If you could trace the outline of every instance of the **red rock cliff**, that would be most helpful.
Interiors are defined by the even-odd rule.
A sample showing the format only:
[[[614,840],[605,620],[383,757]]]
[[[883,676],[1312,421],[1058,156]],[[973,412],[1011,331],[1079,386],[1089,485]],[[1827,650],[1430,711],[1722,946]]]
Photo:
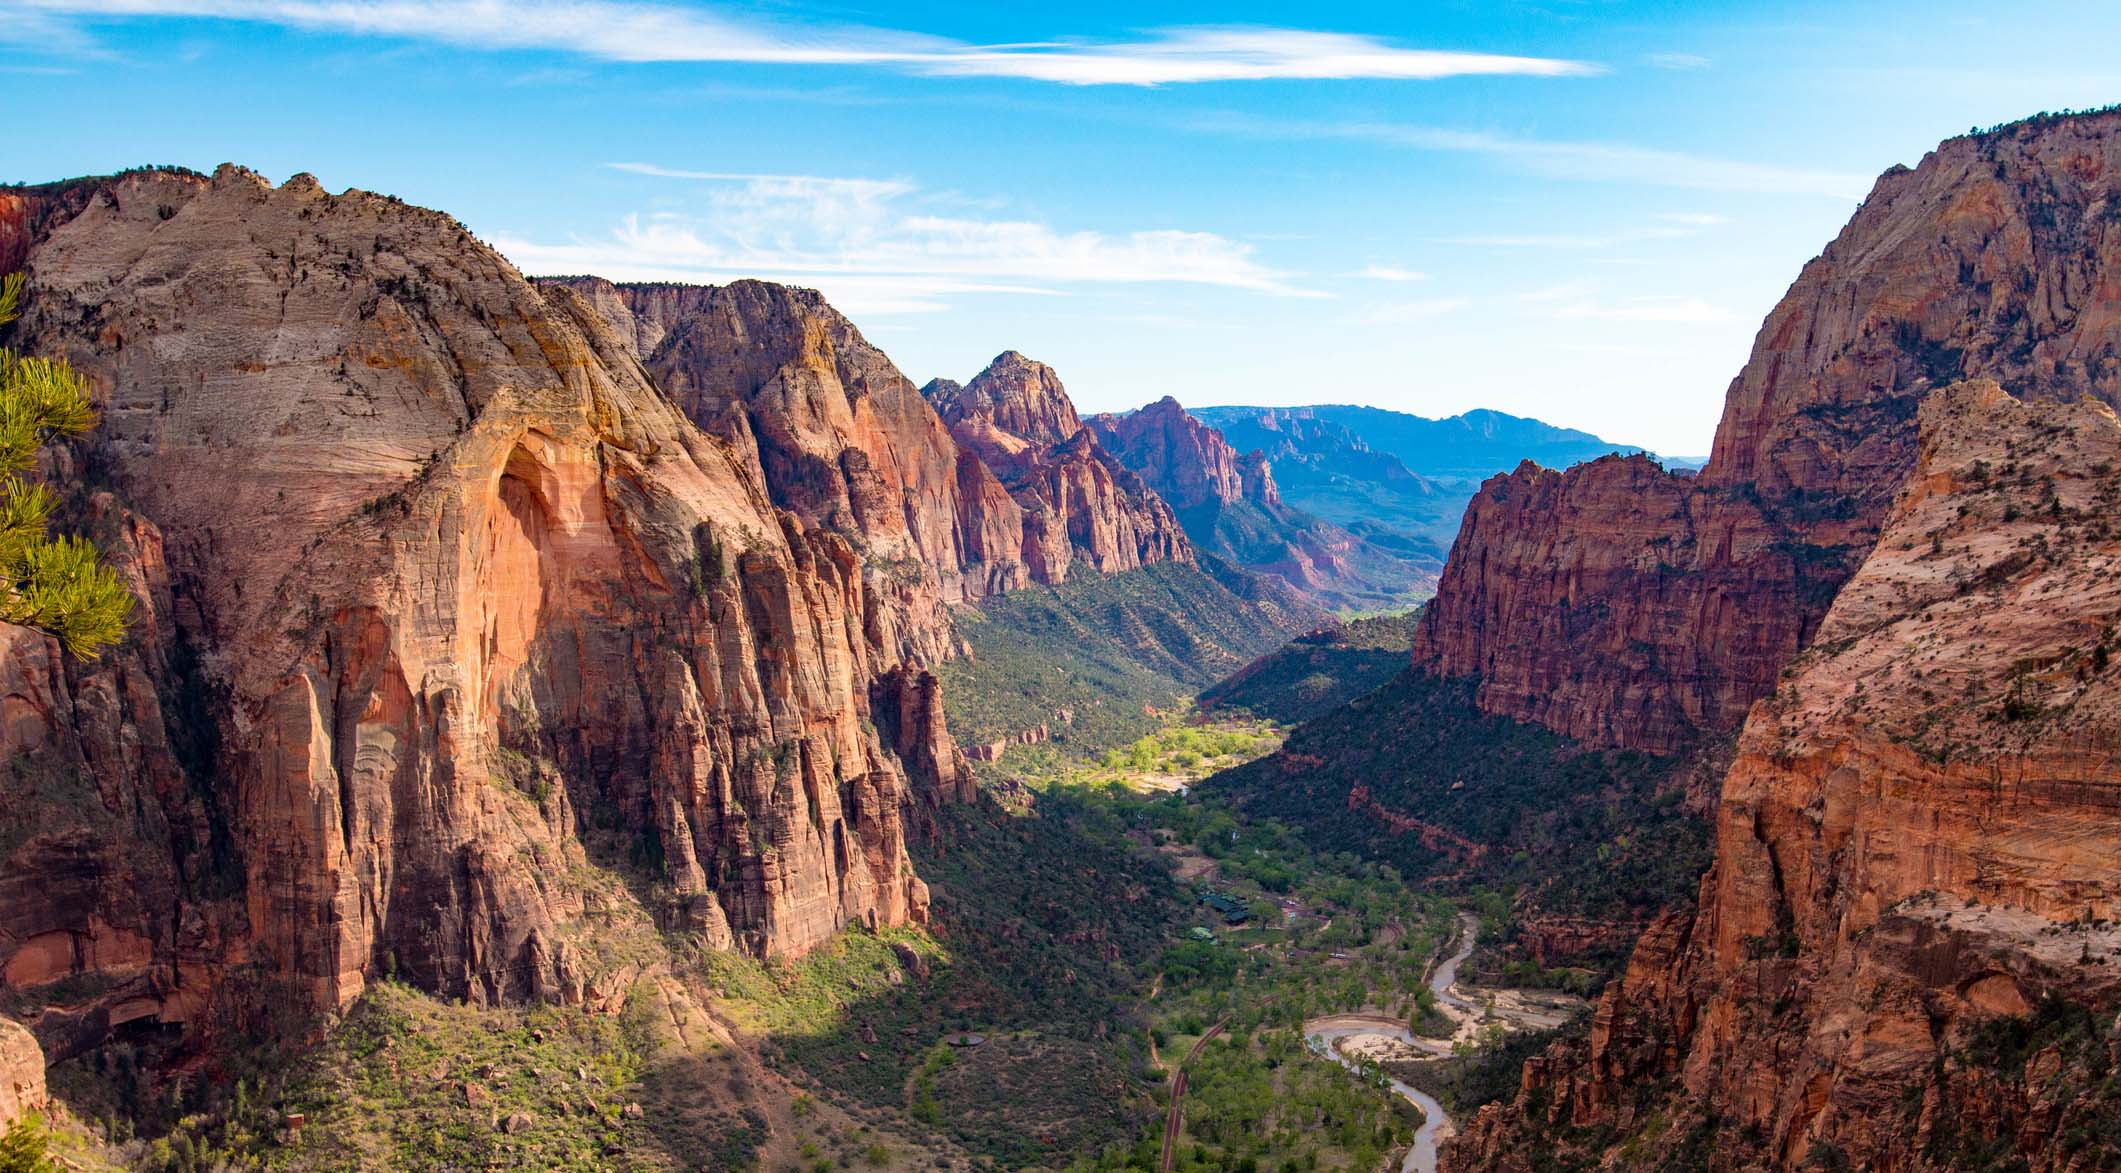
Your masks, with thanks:
[[[862,546],[952,556],[917,520],[867,533],[864,477],[845,475],[846,519],[828,483],[806,511],[775,506],[757,426],[703,431],[636,361],[643,342],[574,290],[536,287],[447,217],[360,192],[330,195],[305,175],[279,186],[227,166],[211,178],[145,173],[28,191],[30,299],[16,342],[73,361],[89,379],[104,419],[82,446],[54,457],[103,490],[70,507],[97,532],[144,602],[129,644],[94,664],[67,662],[44,636],[0,627],[0,710],[8,799],[0,808],[0,985],[23,991],[86,975],[97,994],[57,1003],[30,1026],[62,1058],[134,1020],[187,1024],[204,1035],[239,1019],[205,1010],[280,1009],[279,1027],[344,1005],[381,971],[453,997],[606,1001],[619,995],[637,959],[603,948],[600,926],[646,919],[756,954],[799,954],[843,925],[920,919],[927,897],[907,858],[900,819],[964,786],[963,761],[943,731],[908,597],[875,590]],[[881,461],[892,425],[751,404],[746,411],[798,440],[847,421]],[[804,333],[802,375],[864,378],[859,359],[827,363]],[[644,908],[622,876],[653,878],[659,897]]]
[[[1915,450],[1914,408],[1927,391],[1963,376],[1989,376],[2023,396],[2121,400],[2121,225],[2112,210],[2121,171],[2121,113],[2040,121],[1946,142],[1914,168],[1888,171],[1839,237],[1807,267],[1760,331],[1751,358],[1730,387],[1711,462],[1697,477],[1669,476],[1639,459],[1606,458],[1559,473],[1529,467],[1489,481],[1475,499],[1416,639],[1415,661],[1440,675],[1477,677],[1483,710],[1533,721],[1593,744],[1671,749],[1701,732],[1732,728],[1811,634],[1837,589],[1867,553]]]
[[[2097,401],[2020,403],[1987,381],[1937,391],[1920,407],[1920,438],[1910,477],[1866,560],[1828,610],[1812,643],[1747,719],[1718,812],[1716,857],[1696,910],[1672,915],[1645,934],[1624,979],[1605,993],[1586,1046],[1561,1048],[1526,1067],[1524,1092],[1510,1110],[1486,1109],[1449,1153],[1455,1169],[1528,1169],[1530,1154],[1585,1143],[1578,1127],[1614,1128],[1638,1160],[1708,1129],[1711,1167],[1793,1169],[1833,1152],[1854,1169],[1949,1169],[1991,1142],[2033,1171],[2106,1167],[2087,1143],[2113,1108],[2065,1051],[2036,1053],[2018,1070],[1986,1070],[1964,1050],[1979,1022],[2029,1011],[2049,994],[2109,1009],[2121,992],[2121,931],[2112,927],[2121,898],[2121,786],[2110,764],[2121,754],[2121,665],[2110,662],[2121,617],[2121,537],[2110,521],[2121,502],[2121,420]]]
[[[1021,554],[1036,581],[1061,583],[1079,562],[1098,573],[1111,573],[1163,561],[1193,562],[1193,549],[1169,505],[1101,445],[1094,433],[1082,424],[1057,375],[1050,367],[1008,350],[967,385],[936,379],[921,390],[967,455],[990,471],[1024,508]]]
[[[565,284],[585,296],[632,346],[656,382],[703,429],[740,442],[746,432],[758,447],[769,492],[776,505],[858,541],[867,565],[883,569],[894,583],[912,563],[922,566],[932,592],[956,602],[1026,586],[1030,577],[1021,556],[1022,510],[982,464],[963,461],[949,429],[909,380],[816,292],[749,280],[724,286],[616,285],[594,278],[544,279],[543,284]]]

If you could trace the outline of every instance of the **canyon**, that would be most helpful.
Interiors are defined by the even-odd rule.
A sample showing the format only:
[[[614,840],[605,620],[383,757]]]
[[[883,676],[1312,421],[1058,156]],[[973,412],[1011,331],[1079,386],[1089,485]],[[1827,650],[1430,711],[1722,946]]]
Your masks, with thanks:
[[[1560,1155],[1585,1167],[1665,1160],[1728,1168],[2082,1168],[2110,1133],[2116,1105],[2101,1086],[2115,1040],[2112,907],[2121,882],[2110,840],[2121,807],[2109,766],[2116,732],[2108,656],[2121,603],[2112,592],[2117,421],[2115,176],[2121,175],[2121,118],[2112,113],[2034,119],[1947,141],[1914,169],[1895,168],[1766,322],[1751,361],[1732,385],[1713,458],[1697,477],[1675,477],[1642,458],[1611,457],[1564,472],[1525,468],[1484,485],[1414,645],[1419,670],[1475,677],[1476,704],[1596,743],[1677,752],[1741,723],[1715,806],[1715,857],[1697,898],[1651,923],[1582,1038],[1527,1062],[1515,1100],[1486,1107],[1445,1150],[1445,1168],[1531,1169]]]
[[[1712,456],[1698,473],[1672,473],[1643,456],[1609,456],[1559,472],[1530,466],[1488,481],[1474,499],[1416,638],[1415,662],[1438,676],[1476,678],[1481,710],[1533,722],[1590,744],[1673,752],[1700,736],[1727,736],[1815,630],[1836,592],[1865,557],[1916,450],[1915,409],[1926,393],[1962,377],[1990,377],[2024,398],[2121,400],[2121,297],[2114,284],[2121,248],[2111,212],[2112,176],[2121,162],[2121,119],[2103,114],[2014,126],[1946,141],[1914,167],[1888,170],[1837,238],[1803,272],[1760,329],[1750,359],[1730,385]]]

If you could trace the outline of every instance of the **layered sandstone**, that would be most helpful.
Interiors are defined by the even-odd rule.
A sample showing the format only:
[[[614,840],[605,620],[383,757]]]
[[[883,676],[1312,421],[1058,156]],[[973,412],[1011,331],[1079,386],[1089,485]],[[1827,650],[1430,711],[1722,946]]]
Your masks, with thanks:
[[[1838,588],[1861,562],[1915,453],[1915,407],[1925,393],[1961,377],[1986,376],[2029,398],[2121,400],[2121,223],[2112,212],[2121,166],[2121,113],[2038,121],[1946,142],[1914,168],[1888,171],[1839,237],[1809,264],[1761,329],[1749,361],[1731,385],[1711,461],[1697,477],[1668,474],[1638,458],[1596,460],[1561,473],[1529,468],[1487,482],[1475,499],[1416,639],[1415,662],[1440,675],[1478,677],[1477,701],[1485,711],[1529,720],[1593,744],[1670,750],[1700,733],[1733,727],[1811,634]]]
[[[1055,371],[1012,350],[1003,353],[967,385],[936,379],[921,390],[967,456],[989,470],[1023,508],[1021,554],[1032,578],[1048,584],[1063,582],[1076,566],[1105,574],[1165,561],[1193,562],[1193,550],[1170,506],[1100,444],[1095,434],[1082,424]]]
[[[2121,419],[2098,401],[2020,402],[1985,380],[1937,391],[1921,406],[1915,464],[1868,557],[1826,613],[1813,642],[1747,719],[1718,812],[1716,857],[1696,910],[1670,915],[1644,935],[1624,978],[1605,994],[1586,1046],[1560,1049],[1526,1068],[1524,1093],[1510,1111],[1486,1109],[1453,1150],[1454,1168],[1526,1168],[1529,1154],[1582,1127],[1616,1128],[1623,1141],[1661,1115],[1680,1119],[1631,1149],[1673,1144],[1693,1126],[1725,1129],[1715,1168],[1795,1168],[1827,1151],[1862,1169],[1952,1168],[1957,1137],[2003,1138],[2007,1151],[2035,1171],[2086,1168],[2078,1131],[2103,1101],[2077,1098],[2083,1074],[2059,1051],[2016,1071],[1986,1071],[1963,1051],[1980,1022],[2028,1012],[2050,996],[2111,1011],[2121,992],[2121,857],[2112,847],[2121,829],[2121,664],[2112,663],[2121,616]]]
[[[898,573],[915,566],[945,601],[971,600],[1027,585],[1030,575],[1022,557],[1023,511],[982,463],[965,459],[947,427],[909,379],[816,292],[750,280],[719,286],[609,283],[597,278],[551,278],[539,283],[566,286],[583,295],[624,339],[660,387],[704,430],[738,443],[756,443],[769,494],[777,506],[850,538],[868,564]]]
[[[1284,504],[1265,454],[1257,449],[1241,456],[1218,430],[1193,417],[1173,398],[1167,397],[1127,415],[1100,414],[1087,422],[1102,444],[1171,506],[1195,547],[1255,570],[1277,576],[1318,601],[1331,605],[1373,606],[1400,601],[1433,582],[1432,569],[1378,549],[1344,529]]]
[[[801,338],[756,341],[767,382],[711,384],[712,361],[662,368],[694,379],[668,395],[641,361],[646,329],[614,330],[612,308],[570,288],[536,287],[447,217],[356,191],[332,196],[306,175],[280,186],[230,166],[210,178],[151,171],[17,193],[9,221],[29,239],[30,307],[14,341],[82,369],[104,414],[67,477],[107,487],[70,505],[132,579],[142,615],[126,646],[92,665],[69,661],[42,635],[0,627],[0,717],[10,798],[0,820],[0,988],[31,992],[76,978],[31,1027],[63,1056],[135,1021],[234,1026],[205,1008],[279,1008],[281,1027],[344,1005],[384,971],[456,998],[617,999],[639,957],[605,948],[600,927],[636,916],[758,954],[799,954],[848,923],[896,924],[922,917],[927,896],[906,855],[902,823],[967,784],[923,657],[934,629],[913,594],[876,587],[894,555],[986,584],[990,571],[947,519],[883,508],[873,493],[962,481],[908,400],[820,310],[762,289],[737,290],[725,322]],[[844,427],[839,480],[769,475],[769,466],[824,451]]]

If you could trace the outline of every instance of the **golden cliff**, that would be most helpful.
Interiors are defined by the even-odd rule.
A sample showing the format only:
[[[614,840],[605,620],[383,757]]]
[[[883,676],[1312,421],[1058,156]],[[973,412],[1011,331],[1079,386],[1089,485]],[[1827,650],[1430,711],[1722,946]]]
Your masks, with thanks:
[[[2121,226],[2115,187],[2121,176],[2121,113],[2040,120],[1946,142],[1914,168],[1888,171],[1839,237],[1807,267],[1759,332],[1750,360],[1731,385],[1711,461],[1696,477],[1670,474],[1642,458],[1608,457],[1561,472],[1527,467],[1489,481],[1474,500],[1416,639],[1415,662],[1438,675],[1478,678],[1478,705],[1598,745],[1668,750],[1735,725],[1812,633],[1836,591],[1869,552],[1892,496],[1915,458],[1914,410],[1926,392],[1963,377],[1991,377],[2023,397],[2121,401]]]
[[[2121,1158],[2121,1101],[2108,1078],[2121,1037],[2113,1012],[2121,996],[2121,788],[2111,764],[2121,753],[2121,529],[2121,420],[2098,401],[2020,402],[1986,380],[1935,391],[1921,406],[1913,468],[1866,558],[1823,617],[1813,641],[1747,718],[1717,814],[1717,854],[1695,909],[1670,915],[1646,932],[1624,977],[1604,994],[1587,1042],[1560,1046],[1527,1066],[1516,1103],[1485,1108],[1448,1152],[1451,1169],[1530,1169],[1533,1154],[1567,1152],[1614,1169],[1689,1150],[1716,1168],[1943,1170],[2002,1160],[2035,1171],[2105,1168]]]
[[[104,421],[82,444],[52,455],[78,490],[68,511],[97,536],[143,601],[125,648],[83,665],[34,632],[0,627],[0,729],[9,798],[0,827],[0,989],[85,988],[28,1023],[58,1059],[133,1021],[185,1026],[200,1037],[242,1025],[242,1012],[329,1013],[386,971],[449,997],[604,1002],[619,996],[640,958],[603,947],[600,927],[639,920],[759,954],[798,954],[848,923],[903,923],[925,915],[901,825],[970,785],[924,665],[945,640],[934,581],[968,595],[1014,582],[1015,563],[961,526],[960,465],[920,403],[843,322],[806,295],[750,286],[708,295],[697,319],[598,288],[536,286],[446,216],[297,176],[278,188],[236,167],[211,176],[149,171],[11,193],[0,224],[32,276],[18,344],[72,361],[89,378]],[[908,488],[937,494],[932,512],[884,508],[885,495]],[[757,365],[726,373],[716,352]],[[655,329],[694,341],[659,347]]]

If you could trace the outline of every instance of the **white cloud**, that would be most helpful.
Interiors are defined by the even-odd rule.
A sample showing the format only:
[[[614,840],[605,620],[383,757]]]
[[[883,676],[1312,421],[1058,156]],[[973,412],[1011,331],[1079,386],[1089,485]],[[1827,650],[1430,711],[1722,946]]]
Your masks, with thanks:
[[[1600,71],[1587,63],[1547,58],[1412,48],[1361,35],[1259,27],[1190,27],[1170,29],[1126,42],[1069,41],[984,45],[889,29],[801,25],[697,7],[635,0],[190,0],[11,0],[19,8],[99,19],[147,16],[237,20],[319,31],[428,40],[482,49],[560,51],[625,62],[708,62],[882,66],[930,76],[1017,78],[1075,85],[1152,85],[1271,79],[1350,79],[1424,80],[1477,75],[1573,76]]]
[[[1709,68],[1712,64],[1709,58],[1696,54],[1677,52],[1660,52],[1651,54],[1646,58],[1650,64],[1657,68],[1678,71],[1697,71]]]
[[[1388,122],[1273,119],[1233,111],[1188,120],[1186,126],[1199,131],[1277,139],[1343,139],[1417,150],[1487,155],[1534,174],[1558,179],[1633,184],[1698,190],[1822,196],[1853,201],[1862,199],[1872,183],[1870,176],[1714,158],[1626,144],[1525,139],[1487,133]]]
[[[819,287],[848,311],[876,314],[939,311],[949,296],[975,294],[1057,295],[1073,284],[1195,284],[1289,297],[1324,296],[1289,283],[1291,275],[1264,266],[1253,255],[1253,246],[1211,233],[1164,229],[1132,232],[1063,231],[1032,221],[936,215],[928,207],[937,201],[908,180],[693,171],[643,164],[611,164],[630,173],[705,183],[704,208],[626,216],[607,237],[553,243],[503,234],[495,244],[527,272],[595,273],[616,279],[721,282],[752,276]]]
[[[1428,274],[1391,265],[1372,263],[1355,275],[1366,279],[1397,283],[1413,282],[1427,280]]]
[[[1553,233],[1486,234],[1440,238],[1439,243],[1483,247],[1570,250],[1589,250],[1604,249],[1655,240],[1691,237],[1705,230],[1728,222],[1724,216],[1708,213],[1666,213],[1655,216],[1656,224],[1604,233],[1577,234]]]

